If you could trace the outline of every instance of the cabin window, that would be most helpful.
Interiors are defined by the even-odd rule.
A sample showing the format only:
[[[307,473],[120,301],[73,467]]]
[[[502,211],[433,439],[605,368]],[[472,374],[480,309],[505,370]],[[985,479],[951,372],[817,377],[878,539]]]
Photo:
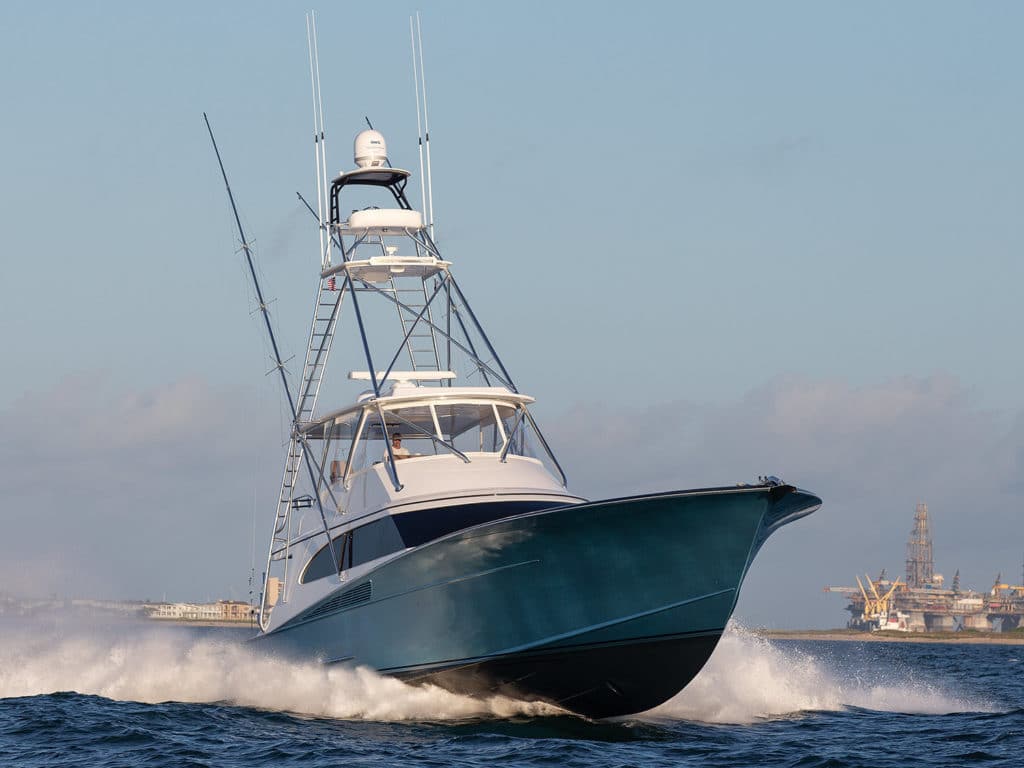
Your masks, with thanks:
[[[376,559],[405,548],[404,544],[393,519],[389,516],[356,528],[335,538],[332,544],[342,571]],[[325,545],[311,558],[300,580],[304,584],[335,574],[334,565],[329,547]]]
[[[352,553],[352,566],[359,565],[405,548],[403,541],[391,516],[388,516],[355,529]]]
[[[334,549],[336,560],[332,558],[329,547],[325,545],[311,558],[300,579],[300,583],[308,583],[335,574],[335,562],[339,563],[342,571],[347,568],[351,559],[349,552],[351,548],[351,540],[349,534],[345,533],[333,540],[331,545]]]
[[[502,501],[434,508],[384,517],[336,537],[333,543],[343,570],[368,562],[408,547],[415,547],[454,532],[483,523],[537,510],[560,506],[562,502],[540,501]],[[299,582],[304,584],[335,574],[328,547],[324,546],[311,559]]]
[[[433,508],[397,514],[393,518],[400,532],[406,547],[415,547],[454,532],[484,523],[516,515],[554,507],[562,506],[563,502],[531,500],[509,500]]]

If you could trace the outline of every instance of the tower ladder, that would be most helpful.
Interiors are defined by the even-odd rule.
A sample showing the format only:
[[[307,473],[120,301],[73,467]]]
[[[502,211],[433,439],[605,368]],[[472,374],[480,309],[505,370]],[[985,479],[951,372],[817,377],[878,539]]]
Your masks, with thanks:
[[[310,331],[296,410],[296,427],[301,423],[311,421],[314,412],[333,340],[345,290],[331,288],[335,283],[330,279],[321,279],[317,294]],[[272,560],[284,560],[287,568],[289,534],[288,523],[292,506],[295,499],[294,490],[303,459],[304,447],[294,434],[290,438],[279,492],[272,544]]]

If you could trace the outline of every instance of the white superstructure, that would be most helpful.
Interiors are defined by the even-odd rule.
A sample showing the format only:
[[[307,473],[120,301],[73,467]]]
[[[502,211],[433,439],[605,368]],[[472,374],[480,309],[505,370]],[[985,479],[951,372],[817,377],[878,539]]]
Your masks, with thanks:
[[[275,601],[267,588],[261,610],[261,627],[268,631],[295,617],[349,581],[404,551],[428,525],[432,535],[443,535],[447,528],[528,510],[583,501],[567,492],[563,474],[528,410],[534,399],[517,391],[451,274],[451,262],[442,258],[420,211],[413,208],[403,193],[411,173],[389,165],[386,142],[378,131],[362,131],[355,139],[355,168],[338,174],[326,187],[320,213],[327,218],[317,297],[267,564],[265,584],[281,585]],[[319,407],[333,340],[341,328],[361,339],[365,369],[347,371],[352,388],[343,406],[328,410]],[[356,197],[374,198],[370,206],[352,209]],[[342,318],[344,306],[351,306],[351,317]],[[339,202],[344,193],[348,214]]]

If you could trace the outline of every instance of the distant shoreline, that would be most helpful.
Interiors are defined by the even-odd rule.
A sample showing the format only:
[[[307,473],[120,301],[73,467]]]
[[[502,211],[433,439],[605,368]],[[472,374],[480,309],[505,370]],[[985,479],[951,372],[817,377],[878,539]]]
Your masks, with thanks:
[[[257,626],[254,622],[246,621],[210,620],[199,620],[168,618],[159,618],[145,617],[146,623],[164,625],[215,627],[230,627],[257,630]]]
[[[840,641],[855,642],[935,643],[974,644],[1014,645],[1024,645],[1024,634],[1016,633],[945,632],[915,633],[893,632],[866,632],[851,630],[779,630],[757,629],[754,633],[767,639]]]

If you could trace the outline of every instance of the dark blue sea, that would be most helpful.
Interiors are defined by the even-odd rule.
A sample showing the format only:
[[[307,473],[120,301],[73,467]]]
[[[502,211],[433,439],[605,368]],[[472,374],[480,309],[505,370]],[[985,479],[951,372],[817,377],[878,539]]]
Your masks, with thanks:
[[[0,623],[0,766],[300,766],[304,768],[374,766],[830,766],[1024,766],[1024,646],[875,643],[765,640],[733,626],[703,672],[684,692],[655,711],[613,722],[591,722],[539,704],[502,700],[480,701],[429,688],[414,688],[367,671],[291,664],[252,655],[236,632],[157,627],[126,623],[86,626],[80,622],[21,621]]]

